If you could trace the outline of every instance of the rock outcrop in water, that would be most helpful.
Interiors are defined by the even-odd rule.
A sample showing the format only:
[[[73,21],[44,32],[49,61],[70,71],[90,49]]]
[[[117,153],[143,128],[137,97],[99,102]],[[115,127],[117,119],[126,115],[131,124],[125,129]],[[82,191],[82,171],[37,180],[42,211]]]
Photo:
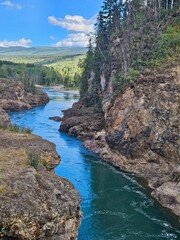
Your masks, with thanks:
[[[180,216],[180,176],[179,133],[179,100],[180,94],[179,90],[180,82],[180,71],[179,67],[175,67],[159,72],[144,72],[137,82],[126,87],[122,94],[119,95],[112,101],[110,97],[113,94],[108,90],[105,91],[103,97],[103,110],[104,114],[94,114],[92,108],[86,107],[81,99],[80,102],[73,105],[72,109],[66,111],[60,128],[61,130],[84,140],[84,145],[90,150],[99,154],[101,158],[119,168],[126,171],[132,172],[148,181],[148,184],[152,190],[152,194],[163,206],[168,208],[177,215]],[[110,81],[108,89],[110,89]]]
[[[88,107],[84,106],[83,102],[79,102],[74,104],[72,108],[67,110],[64,110],[64,117],[63,117],[61,125],[60,130],[69,133],[69,135],[76,136],[80,139],[91,139],[94,137],[94,133],[103,129],[104,124],[103,121],[103,117],[102,113],[95,113],[93,107]]]
[[[24,84],[21,82],[5,79],[0,79],[0,105],[4,110],[9,111],[16,111],[26,109],[28,109],[48,103],[49,99],[46,93],[39,89],[34,89],[34,93],[28,92],[25,88]]]
[[[57,116],[52,116],[54,117],[49,117],[49,119],[57,122],[61,122],[62,118],[63,117]]]

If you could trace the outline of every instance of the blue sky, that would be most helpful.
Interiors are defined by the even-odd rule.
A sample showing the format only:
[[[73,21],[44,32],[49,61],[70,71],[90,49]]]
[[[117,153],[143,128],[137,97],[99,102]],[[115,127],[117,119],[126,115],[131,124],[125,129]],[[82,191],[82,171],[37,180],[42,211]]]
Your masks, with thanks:
[[[81,46],[83,47],[87,45],[88,36],[89,32],[93,32],[93,25],[95,21],[96,15],[99,11],[102,4],[102,0],[0,0],[0,47],[17,46],[55,46],[59,47],[68,46]]]

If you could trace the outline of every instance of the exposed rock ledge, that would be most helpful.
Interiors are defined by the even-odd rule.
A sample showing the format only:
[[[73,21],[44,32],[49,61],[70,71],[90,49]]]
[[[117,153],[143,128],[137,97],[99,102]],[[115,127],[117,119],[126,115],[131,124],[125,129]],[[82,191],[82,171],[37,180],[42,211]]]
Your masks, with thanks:
[[[14,133],[7,130],[0,130],[0,239],[12,239],[29,240],[42,239],[71,240],[76,239],[81,219],[80,202],[80,196],[73,186],[68,180],[55,176],[53,172],[54,167],[59,164],[59,157],[56,152],[55,145],[34,135]]]
[[[5,79],[0,79],[0,105],[4,110],[9,111],[16,111],[26,109],[30,109],[37,106],[43,105],[47,103],[48,103],[49,99],[46,93],[39,89],[36,89],[34,93],[31,93],[26,91],[23,83],[22,82]]]
[[[180,217],[180,160],[179,135],[180,118],[179,111],[179,101],[180,72],[179,68],[172,68],[162,72],[145,72],[137,82],[126,88],[122,94],[118,96],[112,101],[111,99],[112,93],[108,92],[111,82],[107,83],[107,89],[103,93],[103,105],[104,115],[94,114],[92,108],[86,108],[82,100],[73,105],[72,109],[66,111],[61,124],[60,130],[67,132],[71,135],[77,136],[80,139],[84,140],[84,146],[90,150],[100,155],[102,159],[123,170],[135,173],[138,176],[142,177],[147,180],[149,186],[152,190],[152,196],[156,198],[163,206],[169,209],[176,215]]]

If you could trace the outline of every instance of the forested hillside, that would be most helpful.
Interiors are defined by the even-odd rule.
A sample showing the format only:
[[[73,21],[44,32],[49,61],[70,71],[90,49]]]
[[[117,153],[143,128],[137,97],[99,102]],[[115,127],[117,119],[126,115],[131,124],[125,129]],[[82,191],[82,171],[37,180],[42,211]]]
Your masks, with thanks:
[[[23,57],[24,56],[31,56],[29,57],[36,56],[43,56],[41,57],[48,56],[56,55],[59,56],[67,56],[80,54],[84,54],[86,53],[86,49],[85,48],[75,47],[59,47],[61,48],[55,47],[32,47],[28,48],[20,47],[7,47],[9,48],[0,47],[0,56],[6,56],[4,57],[11,56],[9,57],[15,56],[19,56]]]
[[[96,30],[96,38],[89,41],[89,49],[86,58],[83,63],[84,69],[82,80],[81,89],[82,97],[85,96],[92,105],[101,105],[101,100],[102,92],[106,90],[107,84],[103,79],[107,79],[111,78],[113,95],[116,95],[123,90],[128,83],[135,81],[144,69],[162,66],[164,64],[176,64],[178,61],[180,56],[179,52],[180,48],[180,22],[179,1],[175,0],[134,0],[130,1],[114,0],[104,0],[102,8],[97,17]]]
[[[81,73],[81,69],[78,66],[78,62],[79,58],[75,59],[76,58],[68,58],[68,59],[61,61],[53,63],[54,62],[50,63],[49,64],[45,62],[45,65],[34,63],[36,64],[30,63],[25,64],[23,63],[17,63],[9,61],[1,61],[0,59],[0,78],[5,78],[15,80],[19,80],[23,82],[27,88],[33,91],[34,89],[34,84],[44,85],[49,86],[60,84],[61,84],[65,87],[73,88],[78,88],[79,86],[79,81]]]
[[[54,69],[46,67],[40,65],[30,64],[22,64],[14,63],[6,61],[0,61],[0,78],[5,78],[14,80],[21,81],[24,83],[26,89],[32,92],[36,91],[35,90],[34,84],[38,84],[45,85],[50,86],[48,85],[63,83],[63,79]]]
[[[50,86],[60,84],[67,88],[79,88],[79,82],[80,76],[82,72],[81,68],[78,63],[80,59],[83,59],[85,54],[87,50],[86,48],[66,48],[44,47],[23,48],[21,47],[10,47],[8,48],[0,48],[0,77],[22,81],[32,88],[32,84],[37,84]]]

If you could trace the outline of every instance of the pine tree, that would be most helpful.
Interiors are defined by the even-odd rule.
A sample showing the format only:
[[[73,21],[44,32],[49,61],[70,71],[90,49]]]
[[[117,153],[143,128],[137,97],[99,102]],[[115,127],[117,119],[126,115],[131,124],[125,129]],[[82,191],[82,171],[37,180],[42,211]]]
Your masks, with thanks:
[[[81,96],[84,96],[88,90],[88,79],[90,78],[92,69],[93,67],[93,58],[94,54],[92,38],[90,36],[88,47],[88,51],[87,51],[85,60],[83,62],[79,63],[80,67],[84,68],[83,69],[82,77],[81,82],[80,90],[81,94]]]
[[[105,17],[103,12],[101,11],[100,11],[97,18],[97,22],[95,26],[96,26],[96,47],[99,52],[101,56],[101,58],[105,60],[107,58],[105,57],[107,53],[108,44],[107,27],[105,21]]]

